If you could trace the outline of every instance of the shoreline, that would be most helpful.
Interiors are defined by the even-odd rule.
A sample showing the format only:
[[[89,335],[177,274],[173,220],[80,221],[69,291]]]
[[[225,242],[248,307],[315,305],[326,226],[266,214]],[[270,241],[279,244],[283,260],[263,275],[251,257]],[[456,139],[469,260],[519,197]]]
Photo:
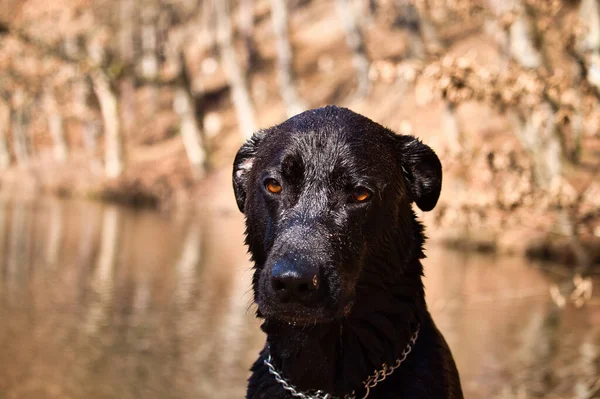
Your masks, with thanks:
[[[44,185],[31,176],[31,172],[25,170],[13,171],[7,184],[6,175],[0,176],[0,197],[8,202],[21,201],[29,202],[37,201],[41,198],[52,198],[60,200],[72,200],[93,201],[102,204],[114,204],[132,209],[145,209],[167,214],[171,213],[192,212],[199,214],[209,211],[219,211],[225,216],[238,213],[231,187],[229,170],[221,169],[208,174],[203,180],[196,181],[183,192],[176,192],[163,202],[159,193],[137,187],[126,180],[89,182],[84,186],[77,186],[68,191],[63,190],[60,185]],[[428,244],[464,252],[481,253],[524,257],[533,260],[550,261],[561,264],[568,268],[600,266],[600,237],[590,234],[574,236],[561,235],[546,228],[547,223],[540,223],[526,227],[520,226],[501,226],[494,224],[482,224],[477,228],[470,228],[456,224],[440,221],[447,202],[426,214],[418,212],[418,217],[425,224]],[[509,220],[527,209],[521,209],[519,213],[494,209],[493,212],[502,212],[504,217]],[[14,184],[15,180],[21,182],[16,190]]]

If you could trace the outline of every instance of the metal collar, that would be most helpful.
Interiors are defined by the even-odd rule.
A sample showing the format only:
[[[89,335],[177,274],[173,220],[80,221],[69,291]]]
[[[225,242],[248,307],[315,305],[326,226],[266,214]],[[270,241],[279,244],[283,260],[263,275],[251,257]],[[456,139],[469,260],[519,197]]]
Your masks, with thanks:
[[[391,367],[384,363],[381,368],[369,377],[363,382],[363,386],[366,392],[362,399],[366,399],[370,395],[370,390],[383,381],[395,371],[406,359],[411,352],[418,338],[420,327],[419,325],[404,349],[401,355]],[[270,373],[280,385],[294,397],[305,399],[342,399],[320,390],[308,391],[304,392],[300,391],[283,377],[275,368],[271,362],[272,358],[269,352],[267,358],[263,362],[268,368]],[[344,396],[343,399],[356,399],[355,390],[353,392]]]

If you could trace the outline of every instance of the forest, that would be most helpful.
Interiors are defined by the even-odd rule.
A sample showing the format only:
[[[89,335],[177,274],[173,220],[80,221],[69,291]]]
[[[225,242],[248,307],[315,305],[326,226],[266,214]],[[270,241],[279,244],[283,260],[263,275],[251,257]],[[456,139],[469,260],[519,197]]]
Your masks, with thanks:
[[[159,0],[1,0],[0,7],[0,191],[2,195],[84,197],[166,209],[195,202],[218,190],[229,194],[231,163],[237,147],[257,129],[273,125],[306,109],[329,104],[350,107],[402,134],[418,135],[435,149],[444,164],[445,182],[439,207],[430,215],[424,215],[431,237],[453,246],[484,251],[499,251],[556,259],[584,269],[600,261],[600,6],[596,0]]]

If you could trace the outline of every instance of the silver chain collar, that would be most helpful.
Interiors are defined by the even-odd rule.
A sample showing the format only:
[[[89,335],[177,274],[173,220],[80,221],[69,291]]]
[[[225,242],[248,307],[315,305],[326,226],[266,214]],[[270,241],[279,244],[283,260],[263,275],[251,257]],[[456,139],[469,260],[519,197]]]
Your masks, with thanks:
[[[366,392],[362,399],[366,399],[370,395],[370,390],[390,376],[406,359],[411,352],[418,338],[420,326],[417,326],[417,329],[407,344],[402,353],[393,366],[389,366],[384,362],[382,368],[366,379],[363,383]],[[305,399],[342,399],[319,390],[303,392],[298,390],[295,386],[289,383],[275,368],[271,362],[272,360],[270,352],[263,363],[268,367],[270,374],[274,376],[275,380],[287,391],[294,397]],[[356,399],[355,390],[353,392],[344,396],[343,399]]]

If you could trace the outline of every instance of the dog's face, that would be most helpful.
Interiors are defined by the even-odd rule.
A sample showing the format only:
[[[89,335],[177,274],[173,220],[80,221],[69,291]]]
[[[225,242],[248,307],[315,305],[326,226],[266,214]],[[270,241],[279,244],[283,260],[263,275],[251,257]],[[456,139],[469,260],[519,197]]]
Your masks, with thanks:
[[[366,266],[391,261],[382,257],[396,257],[399,264],[412,254],[401,251],[421,250],[413,245],[397,245],[397,239],[414,240],[412,201],[423,210],[431,210],[436,204],[441,187],[441,164],[432,150],[411,136],[399,136],[366,118],[346,109],[327,107],[303,113],[279,125],[257,133],[239,150],[234,163],[233,177],[234,189],[239,208],[246,215],[247,241],[256,267],[253,281],[254,295],[261,317],[302,324],[317,323],[341,317],[351,309],[357,285]]]

